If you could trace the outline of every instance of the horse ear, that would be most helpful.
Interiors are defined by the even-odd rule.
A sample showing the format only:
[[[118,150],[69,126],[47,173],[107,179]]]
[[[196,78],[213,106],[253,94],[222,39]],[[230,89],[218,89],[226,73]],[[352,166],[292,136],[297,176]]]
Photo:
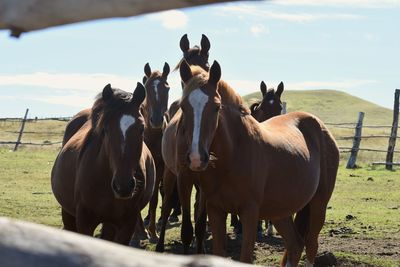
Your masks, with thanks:
[[[148,76],[143,76],[142,83],[144,86],[146,83],[148,78],[146,77]]]
[[[210,69],[209,78],[208,82],[216,85],[219,81],[221,77],[221,69],[219,63],[216,61],[214,61]]]
[[[186,61],[187,60],[183,60],[181,64],[179,69],[180,71],[180,75],[183,82],[185,83],[190,80],[193,76],[192,72],[190,67]]]
[[[184,52],[185,52],[189,50],[189,41],[187,35],[188,34],[184,34],[181,38],[180,43],[180,47],[183,53]]]
[[[210,48],[210,42],[206,35],[202,34],[201,45],[201,53],[206,53],[204,54],[208,53],[208,52]]]
[[[163,68],[163,71],[162,76],[166,78],[170,72],[170,68],[168,63],[166,61]]]
[[[104,101],[108,101],[113,98],[113,91],[110,84],[107,84],[103,89],[102,94],[102,98]]]
[[[282,92],[283,94],[284,86],[284,85],[282,81],[281,81],[279,85],[278,86],[276,93],[276,94],[280,99]]]
[[[151,69],[149,63],[146,63],[144,67],[144,72],[147,77],[150,77],[151,73]]]
[[[136,88],[133,93],[132,98],[133,103],[138,104],[139,107],[144,100],[146,96],[146,94],[144,86],[140,83],[138,81]]]
[[[267,87],[265,83],[263,82],[265,81],[261,81],[260,87],[261,93],[262,91],[262,95],[264,98],[267,92]]]

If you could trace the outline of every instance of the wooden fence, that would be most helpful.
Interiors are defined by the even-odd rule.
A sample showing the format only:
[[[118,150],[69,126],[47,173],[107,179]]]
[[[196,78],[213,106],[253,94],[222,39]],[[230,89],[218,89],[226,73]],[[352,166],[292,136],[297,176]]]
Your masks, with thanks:
[[[335,136],[337,141],[353,140],[353,146],[339,146],[340,152],[344,154],[350,153],[346,168],[355,168],[359,151],[364,151],[382,153],[386,153],[386,160],[371,163],[377,165],[386,165],[386,168],[390,170],[396,165],[400,165],[400,162],[393,162],[394,155],[400,153],[400,151],[395,149],[396,140],[397,136],[399,108],[399,101],[400,89],[396,89],[394,98],[393,121],[392,125],[364,125],[363,123],[364,117],[369,115],[359,111],[357,122],[333,123],[324,123],[330,127],[328,128],[354,129],[354,135],[344,136]],[[3,131],[12,134],[19,134],[14,141],[8,141],[0,140],[0,145],[14,145],[14,152],[18,149],[19,145],[42,146],[60,145],[62,141],[56,141],[32,142],[23,142],[22,139],[23,133],[36,134],[44,134],[48,136],[53,135],[61,138],[64,133],[47,131],[24,131],[26,122],[38,122],[46,120],[59,121],[68,121],[71,117],[36,118],[32,119],[27,119],[28,112],[27,108],[24,118],[0,118],[0,129],[1,127],[1,123],[16,123],[20,124],[20,131],[11,131],[9,130]],[[371,148],[361,146],[362,140],[373,139],[384,139],[388,139],[388,147],[386,150],[382,149]],[[391,129],[390,135],[379,134],[377,135],[363,135],[362,133],[365,128],[378,129]],[[286,103],[284,103],[283,114],[286,110]]]

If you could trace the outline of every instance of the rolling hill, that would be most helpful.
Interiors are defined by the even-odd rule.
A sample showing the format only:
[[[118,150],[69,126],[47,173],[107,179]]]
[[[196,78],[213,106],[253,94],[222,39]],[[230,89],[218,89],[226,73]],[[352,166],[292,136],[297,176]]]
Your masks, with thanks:
[[[360,111],[365,112],[364,124],[385,125],[391,125],[393,113],[392,110],[382,107],[370,102],[346,93],[344,92],[332,90],[291,90],[283,92],[282,101],[287,102],[287,111],[307,111],[319,117],[325,122],[337,123],[342,122],[356,122]],[[249,105],[261,99],[261,92],[257,92],[244,96],[245,100]]]

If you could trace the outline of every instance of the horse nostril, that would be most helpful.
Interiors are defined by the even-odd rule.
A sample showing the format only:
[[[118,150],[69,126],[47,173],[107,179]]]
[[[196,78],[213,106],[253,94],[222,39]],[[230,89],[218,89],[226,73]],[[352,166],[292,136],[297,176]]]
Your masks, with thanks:
[[[204,151],[202,161],[206,164],[208,164],[210,156],[209,157],[209,153],[205,152]]]

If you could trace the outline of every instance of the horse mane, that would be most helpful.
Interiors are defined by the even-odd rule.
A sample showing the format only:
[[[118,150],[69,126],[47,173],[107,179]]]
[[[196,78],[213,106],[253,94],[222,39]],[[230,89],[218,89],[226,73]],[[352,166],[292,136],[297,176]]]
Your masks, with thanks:
[[[195,45],[195,46],[191,48],[187,51],[184,53],[187,53],[187,59],[190,59],[192,56],[198,54],[201,50],[201,48],[197,45]],[[185,55],[178,63],[173,70],[174,71],[178,70],[180,66],[184,59],[185,61],[185,58],[186,60]]]
[[[238,107],[242,114],[246,114],[247,115],[251,113],[244,103],[242,98],[229,84],[222,80],[219,80],[217,87],[217,91],[221,97],[221,100],[223,107]],[[185,85],[182,95],[182,99],[186,98],[192,91],[204,85],[208,82],[209,77],[209,73],[204,70],[199,66],[193,65],[195,66],[190,66],[193,76]]]
[[[149,78],[148,76],[147,79],[146,83],[151,79],[159,77],[163,76],[161,75],[163,74],[159,71],[157,70],[153,72],[152,72]]]
[[[127,92],[116,88],[112,88],[113,92],[113,98],[106,102],[102,97],[102,93],[100,93],[96,96],[94,104],[93,103],[91,114],[89,118],[90,122],[90,128],[88,132],[85,136],[83,141],[83,145],[81,149],[79,155],[79,159],[83,153],[86,149],[88,145],[93,139],[95,135],[99,136],[103,135],[104,131],[104,126],[109,120],[114,111],[118,110],[128,103],[130,103],[132,98],[132,93]]]

